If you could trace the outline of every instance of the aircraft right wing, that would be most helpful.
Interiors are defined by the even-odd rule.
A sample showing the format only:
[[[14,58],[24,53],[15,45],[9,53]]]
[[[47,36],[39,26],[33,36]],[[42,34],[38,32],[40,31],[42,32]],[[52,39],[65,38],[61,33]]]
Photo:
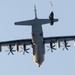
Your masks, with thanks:
[[[57,43],[58,48],[60,48],[60,42],[64,42],[64,45],[66,48],[68,43],[66,42],[74,40],[74,46],[75,44],[75,36],[58,36],[56,37],[45,37],[44,40],[45,45],[47,43],[53,44],[51,43]]]
[[[44,40],[45,43],[50,43],[50,42],[54,43],[58,41],[60,42],[67,41],[75,40],[75,36],[59,36],[55,37],[45,37]]]
[[[23,21],[15,22],[15,25],[32,25],[34,21],[35,20],[26,20],[28,21]]]

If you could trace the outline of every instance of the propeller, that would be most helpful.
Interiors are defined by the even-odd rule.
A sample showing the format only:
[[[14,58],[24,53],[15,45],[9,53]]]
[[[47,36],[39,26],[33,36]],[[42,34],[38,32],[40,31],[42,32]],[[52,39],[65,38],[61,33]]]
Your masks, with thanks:
[[[23,55],[26,53],[24,52],[28,53],[30,52],[26,51],[30,49],[31,48],[25,49],[21,48],[24,49],[19,52],[23,52]]]
[[[13,51],[14,52],[17,50],[13,50],[13,48],[10,44],[8,48],[10,49],[5,51],[6,53],[7,51],[9,56],[10,52],[13,56],[14,55]]]
[[[23,47],[20,48],[24,50],[19,51],[24,53],[23,54],[24,56],[25,52],[28,53],[30,52],[26,51],[30,49],[31,48],[26,49],[26,45],[24,43]]]
[[[57,46],[52,44],[54,43],[50,42],[50,47],[48,46],[46,47],[50,48],[46,51],[49,51],[51,47],[51,51],[53,54],[53,50],[56,50],[57,49],[53,47]]]
[[[68,45],[68,42],[64,41],[63,45],[64,43],[64,48],[62,49],[63,51],[66,47],[66,50],[70,50],[67,48],[72,46]]]

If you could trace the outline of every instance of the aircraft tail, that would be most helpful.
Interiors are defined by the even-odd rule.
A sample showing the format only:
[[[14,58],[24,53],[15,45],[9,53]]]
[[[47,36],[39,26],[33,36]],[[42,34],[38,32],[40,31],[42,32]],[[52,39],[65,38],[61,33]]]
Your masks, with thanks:
[[[36,13],[37,9],[36,11],[36,5],[34,5],[34,6],[35,18],[37,18],[37,11]]]

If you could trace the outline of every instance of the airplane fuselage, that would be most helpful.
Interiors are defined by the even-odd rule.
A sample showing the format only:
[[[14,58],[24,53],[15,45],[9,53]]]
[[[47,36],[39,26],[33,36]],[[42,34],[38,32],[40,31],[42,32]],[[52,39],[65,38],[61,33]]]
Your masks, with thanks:
[[[50,18],[50,22],[49,19],[39,19],[37,17],[36,7],[34,4],[35,18],[35,19],[24,21],[16,22],[15,25],[25,25],[32,26],[32,40],[30,40],[28,41],[27,39],[28,43],[27,45],[30,45],[31,43],[32,47],[32,53],[34,62],[38,65],[37,66],[41,67],[40,66],[43,62],[44,60],[45,48],[44,44],[45,45],[43,34],[42,25],[45,24],[51,23],[52,26],[53,24],[53,23],[58,21],[58,19],[55,19],[53,18],[54,16],[53,12],[51,13],[49,18]]]
[[[42,24],[41,26],[39,22],[38,24],[38,19],[36,19],[38,18],[34,19],[34,23],[35,22],[33,26],[32,24],[32,41],[33,45],[32,48],[33,52],[32,50],[33,54],[33,58],[34,62],[38,65],[36,66],[40,66],[44,60],[45,49],[44,46],[43,41],[43,37]],[[34,46],[34,47],[33,48],[33,46]]]

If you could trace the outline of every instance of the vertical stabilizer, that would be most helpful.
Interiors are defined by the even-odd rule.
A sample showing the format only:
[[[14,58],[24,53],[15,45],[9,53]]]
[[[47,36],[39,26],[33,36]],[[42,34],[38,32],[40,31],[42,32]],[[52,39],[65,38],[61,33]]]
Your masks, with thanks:
[[[34,6],[35,18],[37,18],[36,6],[35,4]]]

